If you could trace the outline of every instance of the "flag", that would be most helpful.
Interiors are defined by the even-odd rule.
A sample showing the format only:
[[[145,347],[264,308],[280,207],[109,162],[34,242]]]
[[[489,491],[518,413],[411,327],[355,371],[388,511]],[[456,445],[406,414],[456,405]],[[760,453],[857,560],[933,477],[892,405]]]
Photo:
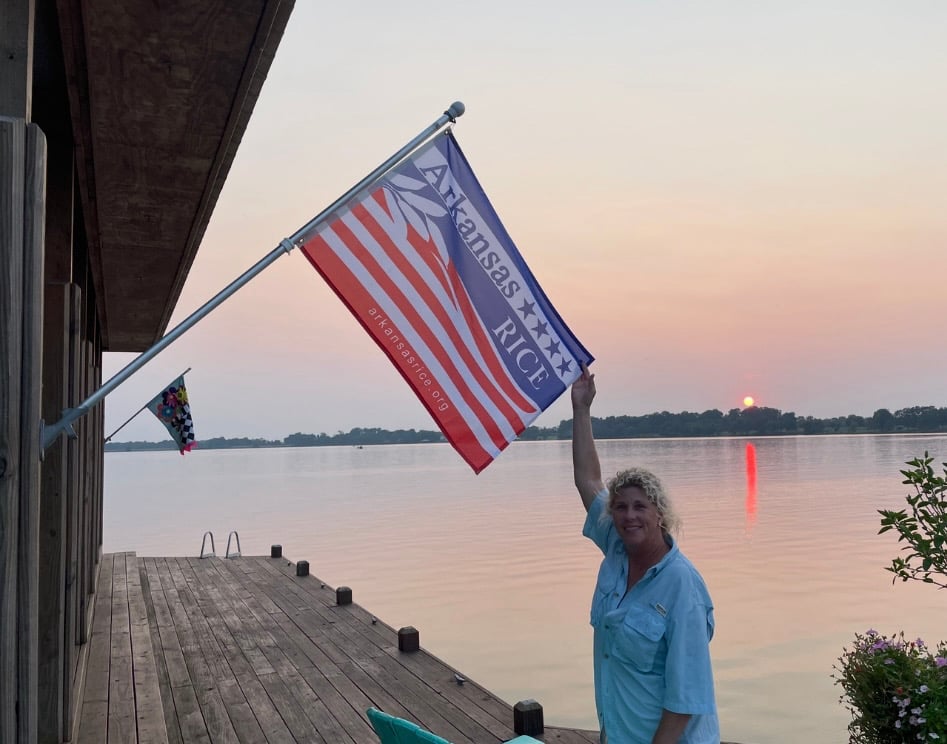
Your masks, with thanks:
[[[165,426],[178,447],[182,455],[196,446],[193,422],[183,375],[148,402],[147,407]]]
[[[454,448],[478,474],[575,380],[592,357],[571,333],[540,287],[497,216],[451,132],[436,138],[361,192],[316,230],[301,250],[403,376]]]

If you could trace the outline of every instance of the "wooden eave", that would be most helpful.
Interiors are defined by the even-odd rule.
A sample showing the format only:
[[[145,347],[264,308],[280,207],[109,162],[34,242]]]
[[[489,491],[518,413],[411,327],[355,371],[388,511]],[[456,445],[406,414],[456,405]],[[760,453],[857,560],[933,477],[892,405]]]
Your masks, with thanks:
[[[164,335],[291,12],[292,0],[50,0],[55,1],[74,144],[82,224],[89,246],[89,262],[105,351],[143,351]]]

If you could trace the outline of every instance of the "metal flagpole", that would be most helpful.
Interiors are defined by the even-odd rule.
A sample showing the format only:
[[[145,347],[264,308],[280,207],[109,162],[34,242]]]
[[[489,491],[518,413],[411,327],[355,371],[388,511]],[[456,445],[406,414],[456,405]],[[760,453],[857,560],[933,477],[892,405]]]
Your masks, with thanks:
[[[104,440],[106,443],[110,441],[112,437],[116,434],[130,422],[148,406],[147,401],[144,405],[108,436]],[[181,378],[192,369],[189,367],[177,377]],[[164,387],[167,389],[172,384],[170,383]]]
[[[415,137],[288,238],[284,238],[270,253],[245,272],[153,345],[106,382],[95,392],[74,408],[65,408],[59,421],[48,426],[41,422],[41,448],[43,452],[64,432],[74,439],[76,435],[71,424],[86,414],[99,402],[148,362],[278,258],[289,253],[302,242],[315,227],[344,205],[358,193],[400,162],[437,133],[464,113],[465,105],[456,100],[442,115]]]

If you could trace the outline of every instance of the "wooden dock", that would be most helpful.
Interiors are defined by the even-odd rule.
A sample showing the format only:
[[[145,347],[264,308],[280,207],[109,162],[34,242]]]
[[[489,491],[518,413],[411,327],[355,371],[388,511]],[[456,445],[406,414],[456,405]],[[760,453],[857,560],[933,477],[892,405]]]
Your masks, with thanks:
[[[78,744],[133,744],[319,742],[347,744],[378,741],[364,714],[369,705],[408,719],[456,744],[495,744],[515,738],[513,706],[469,679],[458,684],[453,668],[424,650],[399,651],[399,633],[356,604],[339,604],[337,591],[313,576],[297,576],[297,566],[283,558],[260,557],[218,558],[139,558],[133,553],[105,554],[101,561],[77,734]],[[598,743],[598,732],[546,726],[538,740],[568,744]]]

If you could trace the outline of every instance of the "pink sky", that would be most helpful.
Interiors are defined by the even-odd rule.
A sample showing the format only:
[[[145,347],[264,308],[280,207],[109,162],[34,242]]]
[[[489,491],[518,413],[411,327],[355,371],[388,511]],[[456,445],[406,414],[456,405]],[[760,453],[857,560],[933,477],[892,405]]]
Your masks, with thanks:
[[[599,389],[596,416],[734,407],[749,393],[761,405],[823,417],[925,404],[947,406],[947,348],[942,331],[947,312],[947,100],[942,92],[947,73],[947,4],[934,0],[899,3],[831,0],[816,4],[702,3],[508,3],[488,0],[476,4],[372,3],[364,7],[298,3],[171,324],[183,319],[438,116],[456,98],[468,105],[454,132],[512,237],[563,318],[594,356]],[[355,427],[435,428],[423,407],[301,254],[282,258],[107,398],[107,434],[186,367],[198,436],[280,437],[297,431],[333,433]],[[159,422],[140,415],[117,439],[165,439]],[[566,395],[535,422],[549,427],[572,415]],[[106,378],[134,356],[106,354]]]

